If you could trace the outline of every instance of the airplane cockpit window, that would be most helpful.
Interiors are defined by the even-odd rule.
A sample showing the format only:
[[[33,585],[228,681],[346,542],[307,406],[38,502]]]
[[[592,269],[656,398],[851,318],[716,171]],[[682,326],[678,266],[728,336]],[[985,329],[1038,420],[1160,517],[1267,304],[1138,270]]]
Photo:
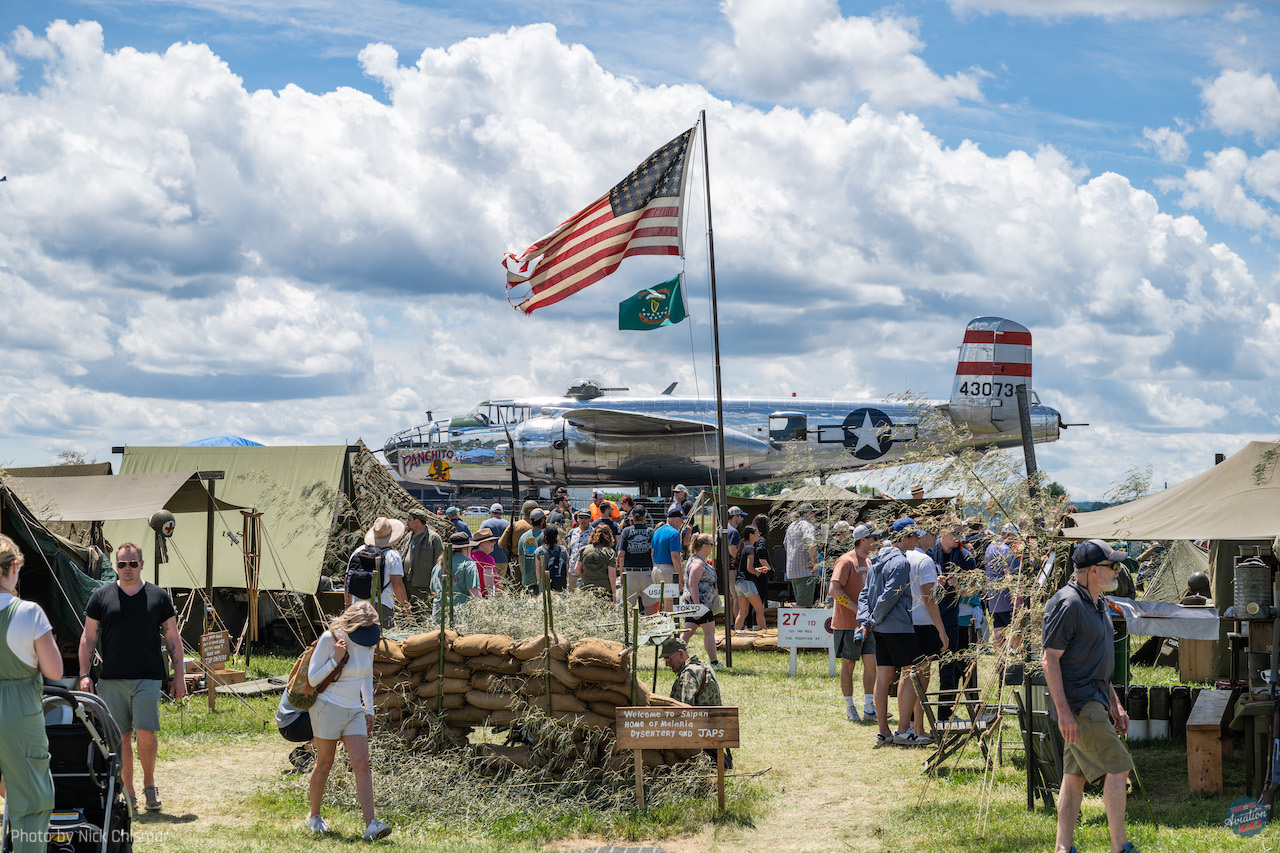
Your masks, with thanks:
[[[805,441],[807,437],[807,418],[804,414],[794,413],[777,413],[770,416],[769,421],[769,432],[771,440],[783,442],[796,441]]]

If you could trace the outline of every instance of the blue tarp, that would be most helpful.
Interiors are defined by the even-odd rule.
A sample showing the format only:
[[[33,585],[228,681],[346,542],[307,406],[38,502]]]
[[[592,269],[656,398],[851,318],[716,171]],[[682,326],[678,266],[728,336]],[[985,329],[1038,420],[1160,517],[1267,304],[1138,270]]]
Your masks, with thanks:
[[[229,435],[222,435],[205,438],[189,442],[181,446],[225,447],[242,446],[265,446],[260,443],[242,437]]]

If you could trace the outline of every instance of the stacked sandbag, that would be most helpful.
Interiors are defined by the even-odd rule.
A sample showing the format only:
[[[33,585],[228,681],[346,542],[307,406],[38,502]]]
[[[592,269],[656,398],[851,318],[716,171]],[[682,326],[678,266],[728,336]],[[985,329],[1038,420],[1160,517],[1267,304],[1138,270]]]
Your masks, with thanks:
[[[742,651],[751,650],[777,652],[777,651],[790,652],[789,648],[777,646],[777,629],[750,630],[745,629],[741,631],[733,631],[732,647],[734,651]],[[717,635],[717,647],[723,650],[725,646],[725,634],[721,630]]]
[[[460,635],[452,631],[432,631],[398,642],[386,638],[374,649],[374,702],[380,717],[394,725],[409,745],[440,715],[455,737],[463,742],[475,726],[507,726],[520,721],[531,707],[547,712],[551,718],[573,727],[580,750],[585,731],[603,732],[611,740],[618,706],[631,706],[633,685],[636,706],[680,704],[649,692],[632,672],[629,650],[622,643],[593,638],[573,643],[557,635],[516,640],[500,634]],[[526,749],[486,747],[477,753],[494,772],[526,767],[534,760]],[[688,754],[646,750],[645,761],[654,767],[686,760]],[[542,756],[542,764],[553,770],[566,756]],[[613,752],[599,760],[611,768]]]

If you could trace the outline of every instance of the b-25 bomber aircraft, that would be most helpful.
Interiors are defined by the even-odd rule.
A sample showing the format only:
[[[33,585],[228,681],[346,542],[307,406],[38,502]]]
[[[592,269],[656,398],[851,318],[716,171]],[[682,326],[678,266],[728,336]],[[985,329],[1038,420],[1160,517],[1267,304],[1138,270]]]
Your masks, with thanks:
[[[397,433],[387,441],[383,454],[404,481],[486,488],[510,485],[512,460],[523,484],[576,486],[635,484],[646,495],[676,483],[708,484],[718,467],[715,401],[670,394],[675,385],[659,396],[624,396],[587,379],[570,386],[566,396],[484,401],[467,414],[439,420]],[[911,444],[925,438],[917,403],[796,398],[727,397],[723,400],[726,484],[759,482],[802,474],[836,473],[900,459]],[[1027,385],[1032,433],[1036,442],[1056,441],[1063,425],[1058,411],[1040,404],[1031,386],[1032,336],[1024,326],[1001,317],[980,317],[968,323],[961,346],[950,401],[927,403],[970,433],[966,445],[987,449],[1014,446],[1021,443],[1016,387]]]

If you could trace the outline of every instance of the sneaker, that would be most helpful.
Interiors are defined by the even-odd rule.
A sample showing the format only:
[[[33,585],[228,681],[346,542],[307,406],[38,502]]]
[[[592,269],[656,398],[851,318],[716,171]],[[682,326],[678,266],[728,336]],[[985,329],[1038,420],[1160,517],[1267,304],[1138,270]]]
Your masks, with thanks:
[[[1126,841],[1124,846],[1119,853],[1140,853],[1131,841]]]
[[[876,711],[874,707],[869,708],[864,708],[863,712],[863,717],[865,721],[875,721],[878,719]]]
[[[315,756],[303,746],[299,746],[290,752],[289,756],[289,760],[294,769],[299,772],[307,772],[315,762]]]
[[[374,841],[389,836],[392,831],[392,827],[376,819],[371,820],[364,833],[364,840],[369,841]]]
[[[913,731],[909,729],[904,732],[895,733],[892,739],[894,744],[904,746],[913,747],[933,745],[933,741],[930,737],[917,734]]]
[[[850,706],[846,706],[846,719],[850,722],[860,722],[861,720],[858,712],[855,707]]]
[[[331,832],[330,824],[320,815],[315,814],[306,819],[305,824],[306,828],[314,833],[321,834],[326,834]]]
[[[875,742],[873,748],[879,748],[892,745],[895,743],[894,738],[880,733],[877,733]]]
[[[158,793],[157,787],[153,785],[144,787],[143,791],[147,810],[157,810],[161,808],[163,803]]]
[[[725,666],[718,660],[712,660],[709,665],[714,669],[721,669]]]

